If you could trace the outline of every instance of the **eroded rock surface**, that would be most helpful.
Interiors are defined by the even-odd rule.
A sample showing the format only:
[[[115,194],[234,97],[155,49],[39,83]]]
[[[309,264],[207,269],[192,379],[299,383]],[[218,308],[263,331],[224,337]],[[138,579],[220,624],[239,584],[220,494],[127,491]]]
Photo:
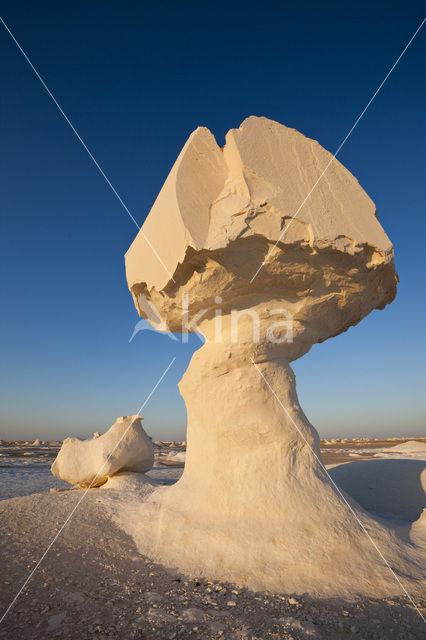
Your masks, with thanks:
[[[140,415],[119,417],[106,433],[102,435],[97,434],[94,438],[85,440],[75,437],[65,439],[59,452],[51,468],[53,475],[79,487],[100,486],[107,482],[108,478],[122,471],[144,473],[152,469],[154,458],[153,445],[151,440],[142,427]]]
[[[353,175],[316,142],[291,129],[271,120],[252,116],[243,122],[239,129],[230,129],[224,148],[220,149],[210,131],[202,126],[196,129],[187,141],[169,175],[143,227],[143,234],[139,233],[126,255],[127,278],[131,288],[145,282],[148,288],[162,289],[180,264],[187,262],[195,251],[224,249],[233,241],[255,235],[287,245],[298,244],[321,250],[336,250],[353,255],[370,247],[370,261],[393,260],[392,245],[377,219],[375,206]],[[154,257],[145,237],[161,252],[161,258],[168,271]],[[253,276],[252,268],[258,265],[250,260],[246,263],[249,279]]]
[[[318,435],[300,408],[290,362],[305,354],[312,345],[343,332],[376,308],[380,309],[395,298],[397,280],[391,243],[377,220],[374,204],[351,174],[335,159],[320,145],[293,130],[266,119],[252,117],[226,135],[226,146],[221,150],[208,130],[200,127],[188,139],[141,230],[126,255],[127,280],[140,315],[146,315],[146,303],[152,303],[171,331],[182,331],[182,312],[208,340],[194,355],[179,385],[188,413],[186,465],[181,479],[173,487],[156,489],[141,509],[135,525],[135,511],[121,520],[144,554],[191,574],[232,581],[255,589],[336,595],[359,593],[374,595],[400,593],[401,588],[375,547],[380,549],[396,573],[414,590],[418,589],[421,574],[420,548],[409,544],[337,490],[322,465]],[[145,238],[152,243],[167,268],[154,256]]]

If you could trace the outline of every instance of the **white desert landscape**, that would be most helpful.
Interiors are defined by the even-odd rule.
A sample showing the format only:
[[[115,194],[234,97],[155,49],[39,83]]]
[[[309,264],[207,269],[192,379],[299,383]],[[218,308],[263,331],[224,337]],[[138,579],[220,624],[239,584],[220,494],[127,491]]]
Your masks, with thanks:
[[[174,485],[182,475],[186,451],[186,442],[154,442],[155,462],[148,473],[118,472],[99,488],[90,489],[83,500],[3,622],[0,638],[97,638],[120,639],[165,638],[300,639],[395,638],[424,638],[423,623],[413,606],[403,594],[384,597],[314,597],[308,593],[277,593],[251,590],[229,582],[192,577],[164,566],[141,554],[135,542],[138,534],[137,506],[156,490]],[[0,523],[2,539],[1,552],[1,607],[5,610],[85,491],[53,477],[50,468],[60,448],[60,443],[3,442],[0,447]],[[321,440],[321,457],[332,477],[363,510],[406,540],[414,533],[425,505],[426,479],[426,439],[356,439]],[[426,599],[421,595],[414,598],[424,616]],[[124,532],[133,518],[126,515],[135,513],[133,531]],[[403,445],[406,452],[394,452]]]
[[[306,355],[314,344],[328,341],[394,301],[398,281],[392,244],[379,222],[374,204],[351,173],[315,141],[268,118],[252,116],[228,132],[222,149],[208,129],[200,126],[188,139],[125,258],[127,281],[138,313],[160,331],[183,333],[182,317],[187,330],[205,336],[179,384],[189,417],[185,442],[157,442],[139,414],[120,417],[104,432],[86,440],[70,437],[62,442],[0,442],[0,500],[2,608],[7,613],[0,627],[0,638],[171,638],[250,640],[343,639],[420,639],[425,637],[426,593],[426,437],[321,439],[299,404],[291,362]],[[299,206],[320,176],[321,180],[301,210]],[[151,244],[164,258],[164,263],[154,259]]]

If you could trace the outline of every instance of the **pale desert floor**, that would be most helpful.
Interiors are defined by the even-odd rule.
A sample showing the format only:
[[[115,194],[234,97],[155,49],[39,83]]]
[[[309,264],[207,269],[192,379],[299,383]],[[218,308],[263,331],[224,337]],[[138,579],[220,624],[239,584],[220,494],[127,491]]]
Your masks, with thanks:
[[[92,489],[88,493],[1,625],[0,638],[17,639],[130,639],[171,638],[284,640],[310,638],[333,640],[351,638],[402,639],[424,639],[426,627],[412,605],[403,597],[384,600],[365,599],[349,601],[317,599],[289,594],[272,595],[241,589],[229,584],[188,579],[151,562],[139,554],[132,540],[113,522],[105,505],[106,490]],[[28,474],[36,479],[38,493],[8,499],[4,479],[9,481],[9,492],[13,491],[13,470],[5,464],[6,476],[0,473],[6,499],[0,500],[1,570],[0,608],[5,610],[83,493],[74,489],[51,492],[46,465],[35,463],[36,470]],[[325,463],[332,466],[345,462],[380,456],[388,459],[385,449],[403,441],[369,441],[322,442]],[[182,473],[178,456],[174,466],[161,466],[158,462],[150,474],[163,484],[172,484]],[[156,458],[170,458],[172,453],[182,453],[183,446],[157,445]],[[25,472],[19,467],[15,491],[22,496],[25,486]],[[415,599],[416,604],[425,616],[426,600]],[[50,447],[46,462],[55,454],[58,446],[44,445]],[[119,491],[110,498],[120,499]],[[23,451],[32,453],[33,449],[24,447]]]

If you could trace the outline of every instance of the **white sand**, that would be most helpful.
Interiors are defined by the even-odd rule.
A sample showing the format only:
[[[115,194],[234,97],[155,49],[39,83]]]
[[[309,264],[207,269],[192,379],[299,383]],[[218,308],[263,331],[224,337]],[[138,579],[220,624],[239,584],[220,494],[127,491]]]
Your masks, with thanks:
[[[91,489],[0,630],[0,639],[43,640],[51,637],[70,638],[154,639],[195,637],[205,640],[234,640],[238,638],[261,638],[265,640],[286,640],[312,637],[332,640],[353,637],[399,640],[408,638],[423,640],[424,626],[419,616],[404,598],[364,599],[352,601],[315,599],[292,595],[257,593],[222,583],[198,582],[186,579],[177,583],[175,574],[141,557],[132,541],[115,523],[126,504],[130,515],[155,487],[173,482],[183,474],[181,469],[155,467],[146,477],[136,474],[120,474],[109,480],[103,488]],[[37,495],[0,502],[0,529],[3,543],[0,548],[0,605],[4,610],[83,492],[74,489],[60,493]],[[359,465],[394,465],[399,468],[401,460],[374,460],[350,463],[335,470],[345,469],[343,481],[348,492],[358,491],[357,498],[364,508],[388,509],[392,502],[393,491],[386,492],[379,485],[371,492],[363,490],[363,474]],[[408,505],[415,509],[413,482],[409,482],[410,473],[420,461],[409,459],[401,462],[406,465],[407,473],[393,475],[394,489],[400,479],[402,487],[398,502],[401,508]],[[387,514],[388,523],[394,523],[398,535],[411,535],[417,524],[406,520],[412,513],[397,512]],[[416,603],[426,613],[426,602],[416,597]],[[408,488],[411,497],[404,501],[403,486]],[[372,502],[364,503],[364,495]]]

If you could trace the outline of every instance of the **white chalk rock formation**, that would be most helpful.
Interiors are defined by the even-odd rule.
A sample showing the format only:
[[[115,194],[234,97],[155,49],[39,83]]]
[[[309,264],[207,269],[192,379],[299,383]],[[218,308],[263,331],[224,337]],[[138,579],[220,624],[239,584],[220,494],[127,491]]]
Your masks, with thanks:
[[[361,505],[366,509],[384,517],[404,520],[410,522],[414,522],[419,519],[426,506],[426,465],[425,460],[407,459],[372,459],[343,464],[334,467],[329,472],[337,483],[341,487]]]
[[[201,331],[208,341],[195,353],[179,387],[186,403],[188,416],[186,465],[182,477],[174,486],[156,489],[140,508],[139,517],[122,521],[144,554],[191,574],[227,580],[256,589],[324,594],[362,593],[374,595],[400,593],[400,587],[360,526],[361,521],[392,567],[415,592],[419,574],[418,553],[350,499],[351,509],[331,482],[321,464],[318,434],[304,415],[297,398],[294,375],[289,363],[307,352],[312,345],[343,332],[376,308],[380,309],[393,300],[397,284],[392,245],[378,222],[374,205],[352,174],[316,142],[269,119],[252,117],[226,135],[226,146],[221,150],[209,130],[200,127],[189,138],[170,173],[148,217],[126,255],[127,280],[139,313],[146,316],[146,301],[155,306],[170,331],[182,331],[182,313],[193,331]],[[163,266],[148,245],[146,237],[162,258]]]
[[[106,433],[91,439],[83,440],[75,437],[65,439],[59,452],[51,468],[52,473],[58,478],[83,488],[100,486],[107,482],[108,478],[119,472],[127,471],[131,472],[144,473],[152,468],[154,460],[154,451],[152,441],[141,426],[142,417],[136,414],[131,416],[119,417]]]
[[[186,458],[186,452],[178,452],[168,453],[164,455],[158,455],[155,461],[167,466],[178,467],[184,467]]]
[[[385,449],[384,454],[397,454],[410,456],[417,456],[422,459],[426,460],[426,442],[419,441],[415,440],[411,440]]]

